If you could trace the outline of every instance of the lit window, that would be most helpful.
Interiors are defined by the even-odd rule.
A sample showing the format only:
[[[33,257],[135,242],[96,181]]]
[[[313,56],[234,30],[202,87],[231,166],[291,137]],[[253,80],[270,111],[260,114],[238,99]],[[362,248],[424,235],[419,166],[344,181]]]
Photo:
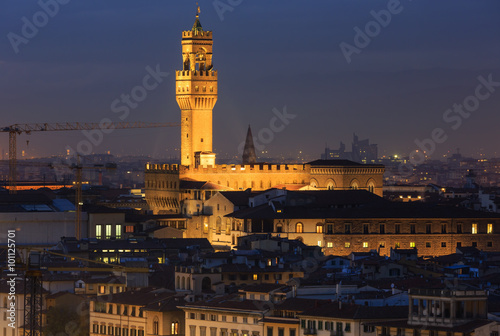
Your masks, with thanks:
[[[472,226],[472,234],[477,234],[477,223],[473,223]]]
[[[118,224],[117,226],[116,224],[115,231],[115,235],[117,239],[121,239],[122,226]]]
[[[350,242],[345,242],[345,248],[350,248]]]
[[[363,242],[363,248],[368,248],[368,242]]]
[[[322,245],[322,241],[318,241],[317,244],[317,246],[321,247]]]
[[[102,225],[96,225],[96,237],[97,239],[101,239],[102,235]]]
[[[400,243],[398,242],[395,243],[395,248],[400,248]]]
[[[110,239],[112,235],[112,225],[108,224],[107,226],[106,224],[106,239]]]
[[[487,232],[488,234],[492,234],[493,232],[493,224],[487,224]]]
[[[253,274],[253,280],[258,280],[258,274]]]
[[[303,233],[303,224],[299,222],[299,223],[296,224],[296,233]]]
[[[323,225],[321,224],[317,224],[316,229],[316,233],[323,233]]]
[[[415,242],[410,242],[410,248],[415,248],[416,246]]]
[[[208,232],[209,226],[208,222],[208,218],[205,218],[204,221],[203,229],[203,233],[207,234]]]
[[[333,243],[332,242],[328,242],[327,245],[328,248],[332,248],[333,247]]]

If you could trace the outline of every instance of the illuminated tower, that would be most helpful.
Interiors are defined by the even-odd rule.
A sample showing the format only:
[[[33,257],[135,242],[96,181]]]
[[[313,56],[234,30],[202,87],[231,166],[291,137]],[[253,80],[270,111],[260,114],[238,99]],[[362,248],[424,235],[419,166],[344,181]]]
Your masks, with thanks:
[[[191,31],[182,31],[182,47],[183,69],[176,72],[176,99],[181,110],[181,164],[186,166],[215,165],[215,155],[212,151],[212,110],[217,100],[217,71],[213,71],[212,56],[212,49],[213,43],[211,31],[204,31],[199,20],[199,7],[195,22]]]

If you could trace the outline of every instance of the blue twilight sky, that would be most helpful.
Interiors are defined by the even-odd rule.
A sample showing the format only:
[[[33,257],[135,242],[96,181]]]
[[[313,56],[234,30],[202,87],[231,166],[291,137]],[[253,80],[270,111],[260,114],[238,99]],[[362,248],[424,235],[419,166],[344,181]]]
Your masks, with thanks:
[[[274,156],[297,157],[300,150],[311,159],[318,158],[326,143],[335,149],[342,140],[349,150],[353,132],[378,144],[380,155],[404,154],[416,149],[415,140],[428,139],[435,128],[442,128],[448,140],[437,145],[433,157],[438,158],[460,146],[462,154],[500,156],[500,85],[500,46],[500,0],[400,0],[322,0],[265,1],[261,0],[200,0],[202,27],[214,31],[214,64],[219,73],[219,99],[214,110],[214,149],[220,156],[236,154],[250,123],[257,141],[265,144],[264,150]],[[174,91],[175,80],[174,71],[181,68],[180,43],[181,31],[191,29],[195,13],[195,1],[177,0],[61,0],[57,13],[51,16],[41,13],[43,5],[53,12],[55,0],[0,0],[0,90],[1,126],[19,123],[80,121],[97,122],[105,118],[120,122],[120,114],[112,111],[111,103],[141,84],[149,66],[170,73],[123,121],[178,122],[181,118]],[[91,149],[98,154],[109,151],[113,154],[149,154],[162,159],[175,155],[180,142],[178,129],[115,130]],[[86,137],[80,131],[19,136],[18,151],[25,150],[27,157],[64,153],[66,146],[76,147]],[[296,115],[283,129],[270,134],[269,129],[275,115],[273,109],[282,111],[285,105],[288,114]],[[470,104],[471,113],[445,112],[450,108],[465,101]],[[480,76],[495,83],[478,89],[483,101],[475,98]],[[340,47],[342,43],[356,49],[348,63]],[[8,149],[8,135],[0,134],[0,148],[5,153]],[[374,13],[387,21],[383,27],[375,21]],[[368,43],[356,34],[369,30]],[[25,27],[35,22],[39,25],[34,32]]]

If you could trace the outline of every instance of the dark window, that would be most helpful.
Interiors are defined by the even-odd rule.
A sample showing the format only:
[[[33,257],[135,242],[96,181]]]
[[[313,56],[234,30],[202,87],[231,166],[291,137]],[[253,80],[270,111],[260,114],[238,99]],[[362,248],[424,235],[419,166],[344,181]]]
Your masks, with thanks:
[[[477,247],[477,242],[472,242],[472,247]]]
[[[411,234],[415,234],[416,230],[416,226],[415,224],[411,224],[410,227],[410,232]]]
[[[278,328],[278,336],[284,336],[284,328]]]
[[[462,243],[461,242],[457,242],[456,246],[457,244],[457,247],[461,247],[462,245]]]
[[[318,321],[318,330],[323,330],[323,321]]]
[[[327,234],[332,234],[333,232],[333,226],[332,224],[328,224],[327,227]]]
[[[432,226],[431,224],[426,224],[426,234],[431,234]]]
[[[446,247],[446,242],[441,242],[441,247]]]
[[[369,228],[368,224],[364,224],[363,227],[363,232],[364,234],[368,234],[369,232]]]
[[[462,232],[462,225],[461,224],[457,224],[457,233],[461,234]]]
[[[267,327],[267,336],[273,336],[273,327]]]
[[[289,336],[296,336],[296,329],[291,328],[290,330],[289,328]]]
[[[385,225],[384,224],[380,224],[380,234],[385,234]]]
[[[442,234],[446,234],[447,232],[447,226],[446,224],[442,224],[441,228],[441,232]]]
[[[431,243],[430,242],[426,242],[426,248],[430,248],[431,247]]]
[[[351,232],[351,225],[349,224],[345,224],[345,232],[346,234],[350,234]]]
[[[395,232],[396,234],[400,234],[401,225],[399,224],[395,224]]]
[[[487,242],[487,247],[492,247],[492,245],[493,247],[492,242]]]

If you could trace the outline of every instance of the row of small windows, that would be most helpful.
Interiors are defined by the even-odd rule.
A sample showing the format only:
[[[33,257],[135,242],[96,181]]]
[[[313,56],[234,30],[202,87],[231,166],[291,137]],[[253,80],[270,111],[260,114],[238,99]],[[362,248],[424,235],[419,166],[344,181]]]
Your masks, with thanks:
[[[176,281],[176,289],[185,290],[191,290],[191,281],[189,277],[187,277],[187,278],[183,276],[184,277],[177,276]]]
[[[245,273],[240,273],[236,274],[229,274],[227,277],[229,281],[237,281],[235,280],[248,281],[249,279],[249,275]],[[266,281],[270,280],[270,274],[253,274],[252,277],[253,281],[257,281],[262,279]],[[281,273],[276,273],[272,274],[272,279],[276,281],[284,280],[283,279],[283,274]],[[292,279],[294,277],[293,273],[289,273],[288,275],[288,279]],[[224,274],[221,279],[224,280]],[[268,266],[270,266],[269,263]]]
[[[143,311],[135,306],[130,307],[126,305],[108,304],[104,302],[95,302],[94,307],[94,312],[102,313],[115,314],[119,315],[135,317],[135,316],[139,317],[143,317]]]
[[[277,336],[285,336],[285,329],[283,328],[277,328]],[[271,327],[267,327],[267,336],[273,336],[274,334],[274,329],[276,328]],[[288,329],[288,336],[296,336],[296,330],[295,328],[292,328]]]
[[[325,225],[321,223],[317,223],[315,229],[315,233],[320,233],[333,234],[333,224],[329,224]],[[378,232],[370,232],[370,224],[363,224],[363,228],[362,233],[365,234],[376,233],[385,234],[387,233],[385,224],[380,224]],[[445,234],[448,233],[447,224],[441,224],[441,232],[432,232],[432,224],[426,224],[426,234],[437,233]],[[295,224],[295,233],[304,233],[304,227],[303,223],[299,222]],[[349,234],[353,233],[352,224],[344,224],[344,233]],[[394,224],[394,234],[402,234],[401,224]],[[471,226],[471,234],[478,234],[478,224],[474,222]],[[487,224],[486,229],[486,234],[494,234],[493,224]],[[417,234],[416,224],[410,224],[410,234]],[[283,225],[279,223],[276,226],[276,233],[283,233]],[[456,229],[456,233],[461,234],[463,233],[462,224],[457,224]],[[324,229],[326,226],[326,230]]]
[[[122,231],[122,225],[118,224],[116,225],[108,224],[104,225],[100,224],[97,224],[95,228],[96,232],[96,239],[111,239],[113,236],[113,231],[114,233],[114,237],[117,239],[121,239]],[[105,234],[104,238],[103,236],[103,230]],[[113,229],[114,226],[114,231]]]
[[[251,318],[245,317],[231,316],[212,314],[200,313],[196,313],[193,312],[189,313],[189,319],[196,320],[218,321],[223,322],[241,323],[246,324],[258,324],[258,318]]]
[[[221,333],[217,334],[217,327],[209,327],[210,336],[218,336],[216,335],[224,336],[260,336],[260,331],[255,331],[241,330],[241,334],[238,329],[219,328]],[[207,326],[199,326],[199,334],[197,335],[196,330],[196,326],[191,325],[189,328],[189,336],[203,336],[207,336]],[[235,326],[230,326],[233,327]]]
[[[127,328],[122,328],[118,326],[107,326],[105,325],[93,324],[92,331],[95,334],[107,335],[120,336],[144,336],[144,333],[145,334],[143,329]]]
[[[189,86],[183,87],[179,86],[178,88],[178,92],[189,92]],[[194,90],[195,92],[199,92],[200,91],[200,87],[199,86],[195,86]],[[202,87],[202,92],[206,92],[207,91],[207,87],[205,86]],[[210,86],[209,89],[210,92],[214,92],[214,87],[212,86]]]
[[[370,246],[369,242],[362,242],[362,244],[361,244],[363,248],[375,248],[375,247],[374,245]],[[409,248],[419,248],[424,246],[419,246],[414,242],[409,242]],[[344,248],[349,248],[353,247],[351,243],[352,242],[345,242],[344,244]],[[385,248],[386,246],[385,242],[380,242],[376,247],[380,248]],[[426,242],[425,244],[425,248],[431,248],[433,247],[431,242]],[[333,242],[327,242],[326,247],[329,248],[333,248]],[[401,248],[401,243],[397,241],[394,245],[395,248]],[[493,241],[492,243],[491,241],[486,243],[486,247],[490,247],[489,248],[493,247]],[[447,247],[447,242],[441,242],[439,247]],[[462,247],[462,242],[457,242],[455,247]],[[472,242],[472,247],[476,247],[478,246],[478,242]]]
[[[149,180],[145,180],[146,188],[150,188],[167,189],[176,189],[177,187],[177,182],[175,181],[165,181]]]
[[[321,330],[333,331],[337,331],[337,335],[341,335],[343,332],[350,333],[351,331],[351,323],[347,322],[345,324],[342,322],[337,322],[323,321],[309,320],[301,319],[300,324],[302,329],[307,329],[312,331]]]
[[[440,232],[433,232],[433,224],[426,224],[425,229],[425,234],[439,233],[444,234],[448,233],[448,224],[441,224],[441,228]],[[370,232],[370,224],[363,224],[363,228],[362,233],[365,234],[376,233],[385,234],[387,233],[385,224],[380,224],[378,232]],[[478,223],[472,223],[470,232],[473,234],[478,234]],[[352,233],[352,224],[344,224],[344,233],[348,234]],[[494,234],[493,224],[488,223],[486,227],[486,234]],[[394,224],[394,234],[398,234],[402,233],[401,224]],[[417,234],[417,228],[416,224],[410,224],[410,234]],[[456,233],[461,234],[463,233],[463,224],[456,224]],[[333,225],[328,224],[327,227],[327,233],[333,233]]]

